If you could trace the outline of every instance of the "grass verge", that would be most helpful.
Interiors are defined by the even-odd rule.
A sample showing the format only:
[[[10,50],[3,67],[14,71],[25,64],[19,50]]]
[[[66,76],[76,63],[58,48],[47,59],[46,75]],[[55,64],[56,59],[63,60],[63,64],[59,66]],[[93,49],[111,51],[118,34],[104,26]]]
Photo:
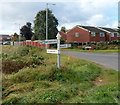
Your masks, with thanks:
[[[87,52],[94,52],[107,53],[116,53],[120,52],[120,50],[87,50],[75,49],[69,49],[65,48],[67,49],[63,49],[61,50],[74,51]]]
[[[118,71],[116,71],[109,69],[104,68],[96,64],[83,60],[68,56],[62,55],[61,56],[61,67],[59,70],[57,67],[57,56],[53,54],[46,54],[45,50],[44,49],[36,48],[24,48],[20,47],[17,49],[13,47],[10,48],[12,48],[14,52],[9,53],[5,52],[7,53],[7,57],[3,57],[2,59],[8,59],[17,60],[21,58],[25,63],[29,57],[33,56],[37,57],[42,56],[44,59],[42,64],[34,64],[37,66],[26,66],[18,70],[13,71],[9,73],[3,73],[2,84],[3,84],[2,88],[3,92],[2,97],[3,103],[1,104],[11,104],[9,103],[16,104],[23,103],[27,104],[32,103],[36,104],[37,103],[59,103],[57,104],[64,103],[118,103],[119,96],[118,93]],[[7,51],[7,48],[6,50],[3,51]],[[40,58],[39,61],[41,61]],[[22,59],[25,58],[27,59]]]

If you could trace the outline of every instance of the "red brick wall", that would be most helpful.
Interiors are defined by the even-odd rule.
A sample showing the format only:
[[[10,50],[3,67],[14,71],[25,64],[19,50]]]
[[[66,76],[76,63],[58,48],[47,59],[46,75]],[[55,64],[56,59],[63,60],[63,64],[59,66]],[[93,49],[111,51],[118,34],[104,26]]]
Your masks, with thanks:
[[[106,33],[106,42],[112,41],[111,40],[110,33]]]
[[[83,42],[83,43],[91,41],[89,39],[89,32],[84,30],[85,29],[78,28],[80,27],[75,27],[75,28],[70,30],[70,31],[67,32],[67,42]],[[75,37],[75,33],[78,32],[79,33],[79,37]]]
[[[91,36],[90,34],[90,42],[95,42],[106,41],[106,36],[105,38],[106,34],[104,37],[100,37],[100,34],[98,33],[97,32],[95,36]]]
[[[111,41],[116,40],[120,39],[119,38],[118,36],[117,38],[117,33],[114,33],[114,37],[111,37]]]
[[[74,28],[67,32],[67,40],[68,44],[70,42],[78,42],[82,43],[89,42],[102,42],[100,41],[106,42],[114,40],[116,40],[120,39],[120,37],[117,37],[117,33],[114,34],[114,37],[111,37],[110,33],[105,33],[105,36],[104,37],[100,37],[100,33],[96,33],[96,36],[91,36],[90,32],[87,31],[81,28],[77,27]],[[79,37],[76,37],[75,34],[77,31],[79,33]]]

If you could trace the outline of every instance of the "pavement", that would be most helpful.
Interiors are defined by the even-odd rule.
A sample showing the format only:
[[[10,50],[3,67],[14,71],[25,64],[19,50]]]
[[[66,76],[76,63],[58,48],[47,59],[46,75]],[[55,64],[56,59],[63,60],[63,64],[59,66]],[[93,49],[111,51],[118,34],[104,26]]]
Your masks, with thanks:
[[[120,55],[117,53],[105,53],[91,52],[87,52],[73,51],[61,51],[62,54],[64,54],[76,57],[82,59],[94,62],[104,66],[105,67],[110,68],[115,70],[119,70],[118,67],[118,63],[119,65],[118,60],[119,57],[120,59]]]

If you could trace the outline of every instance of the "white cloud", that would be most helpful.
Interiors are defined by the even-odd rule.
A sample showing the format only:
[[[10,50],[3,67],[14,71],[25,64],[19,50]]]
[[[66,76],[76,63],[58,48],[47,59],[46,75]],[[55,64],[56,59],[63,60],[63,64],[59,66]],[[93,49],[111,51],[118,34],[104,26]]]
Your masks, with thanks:
[[[72,22],[70,23],[65,23],[61,25],[58,26],[58,30],[60,30],[63,25],[64,27],[65,25],[66,29],[70,29],[77,25],[83,25],[81,24],[77,24],[81,22]]]
[[[89,25],[93,25],[94,26],[98,25],[102,25],[105,19],[105,17],[101,14],[97,14],[93,16],[88,20],[85,22]]]
[[[106,25],[105,27],[109,27],[116,28],[118,27],[118,21],[115,21],[111,22],[111,23]]]
[[[23,25],[27,23],[26,22],[34,20],[34,18],[37,12],[42,9],[45,9],[46,5],[46,2],[55,2],[56,4],[56,6],[52,7],[53,6],[49,6],[53,11],[53,12],[58,19],[59,25],[59,30],[61,26],[66,26],[68,29],[73,27],[76,25],[81,25],[79,24],[86,25],[107,26],[116,27],[117,15],[116,8],[117,10],[117,4],[118,0],[75,0],[77,1],[69,0],[20,0],[22,1],[14,0],[9,0],[9,3],[8,0],[0,0],[3,3],[0,3],[0,13],[2,17],[2,19],[0,16],[0,24],[2,21],[2,25],[0,27],[0,32],[4,32],[5,29],[5,32],[11,32],[17,31],[18,33],[18,28],[14,28],[19,26],[13,25],[16,23]],[[15,27],[13,28],[10,27]],[[16,3],[13,3],[14,2]]]

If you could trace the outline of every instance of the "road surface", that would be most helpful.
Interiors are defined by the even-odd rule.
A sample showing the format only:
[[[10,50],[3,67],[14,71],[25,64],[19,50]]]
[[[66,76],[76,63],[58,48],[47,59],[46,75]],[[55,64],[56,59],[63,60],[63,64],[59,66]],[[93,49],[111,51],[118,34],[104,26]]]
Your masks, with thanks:
[[[97,63],[102,65],[108,68],[109,68],[113,69],[118,70],[118,58],[119,56],[120,58],[120,56],[117,55],[119,54],[117,53],[100,53],[90,52],[86,52],[72,51],[61,51],[62,54],[66,54],[72,56],[83,59]]]

